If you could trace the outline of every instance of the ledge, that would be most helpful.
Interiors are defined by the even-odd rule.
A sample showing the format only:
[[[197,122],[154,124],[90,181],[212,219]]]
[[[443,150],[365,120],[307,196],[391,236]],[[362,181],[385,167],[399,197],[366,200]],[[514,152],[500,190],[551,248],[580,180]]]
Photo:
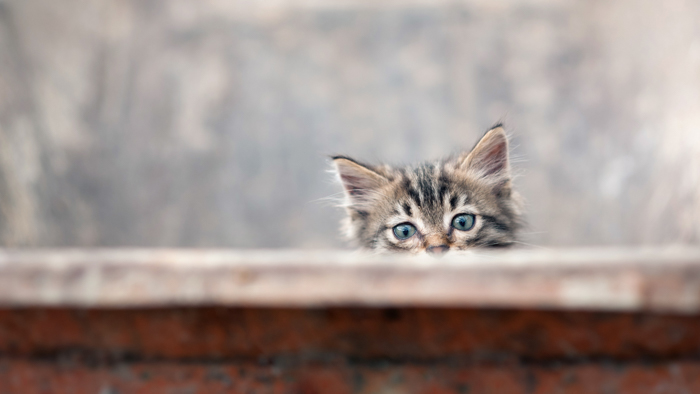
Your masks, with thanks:
[[[442,258],[368,255],[353,252],[280,250],[271,251],[154,249],[150,250],[0,250],[0,307],[30,307],[39,306],[119,308],[205,305],[218,306],[308,307],[335,306],[421,306],[577,309],[700,313],[700,249],[681,248],[631,249],[521,250],[472,254]]]

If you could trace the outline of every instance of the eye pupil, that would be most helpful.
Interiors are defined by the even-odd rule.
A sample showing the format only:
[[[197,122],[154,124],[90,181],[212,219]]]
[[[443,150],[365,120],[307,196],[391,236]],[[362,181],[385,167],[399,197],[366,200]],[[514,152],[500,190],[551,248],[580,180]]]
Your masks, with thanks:
[[[467,231],[473,228],[475,221],[475,216],[471,214],[461,214],[456,216],[455,216],[452,222],[452,226],[457,229],[463,231]]]
[[[407,239],[411,237],[415,234],[416,230],[414,226],[405,222],[404,224],[400,224],[394,227],[393,230],[394,234],[399,240],[403,240]]]

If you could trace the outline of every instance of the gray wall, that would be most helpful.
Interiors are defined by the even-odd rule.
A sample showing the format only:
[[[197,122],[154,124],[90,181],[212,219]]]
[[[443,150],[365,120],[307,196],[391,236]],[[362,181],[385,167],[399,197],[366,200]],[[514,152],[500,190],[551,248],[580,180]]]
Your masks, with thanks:
[[[329,173],[328,153],[344,153],[363,159],[400,163],[428,159],[471,146],[491,123],[504,119],[513,135],[520,189],[528,201],[529,242],[541,245],[700,243],[700,1],[656,1],[472,0],[454,1],[282,0],[276,1],[0,0],[0,244],[11,246],[337,247],[343,245],[336,227],[342,214],[325,198],[341,191]]]

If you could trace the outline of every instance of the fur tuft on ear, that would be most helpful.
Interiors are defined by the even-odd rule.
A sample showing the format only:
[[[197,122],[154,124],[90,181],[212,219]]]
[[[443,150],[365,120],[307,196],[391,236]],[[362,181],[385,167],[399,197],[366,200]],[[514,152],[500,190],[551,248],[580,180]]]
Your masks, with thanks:
[[[334,156],[332,158],[339,178],[352,205],[361,205],[371,200],[377,190],[388,183],[388,179],[371,168],[352,159],[344,156]]]
[[[498,185],[506,185],[511,179],[508,155],[508,141],[503,127],[499,124],[488,131],[485,134],[473,149],[467,154],[463,154],[459,159],[459,168],[469,174]]]

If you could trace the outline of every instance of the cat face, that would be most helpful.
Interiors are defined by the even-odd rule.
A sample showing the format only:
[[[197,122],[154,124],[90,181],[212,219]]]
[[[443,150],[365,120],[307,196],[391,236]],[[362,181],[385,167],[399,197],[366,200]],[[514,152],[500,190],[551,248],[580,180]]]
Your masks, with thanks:
[[[503,247],[512,245],[515,241],[516,232],[520,226],[520,199],[512,189],[508,152],[508,142],[503,128],[499,125],[487,132],[472,151],[448,159],[406,167],[374,166],[363,164],[344,156],[337,156],[333,158],[336,171],[345,190],[347,216],[344,225],[347,236],[361,247],[372,250],[435,254],[440,255],[451,250],[465,250],[478,247]]]

